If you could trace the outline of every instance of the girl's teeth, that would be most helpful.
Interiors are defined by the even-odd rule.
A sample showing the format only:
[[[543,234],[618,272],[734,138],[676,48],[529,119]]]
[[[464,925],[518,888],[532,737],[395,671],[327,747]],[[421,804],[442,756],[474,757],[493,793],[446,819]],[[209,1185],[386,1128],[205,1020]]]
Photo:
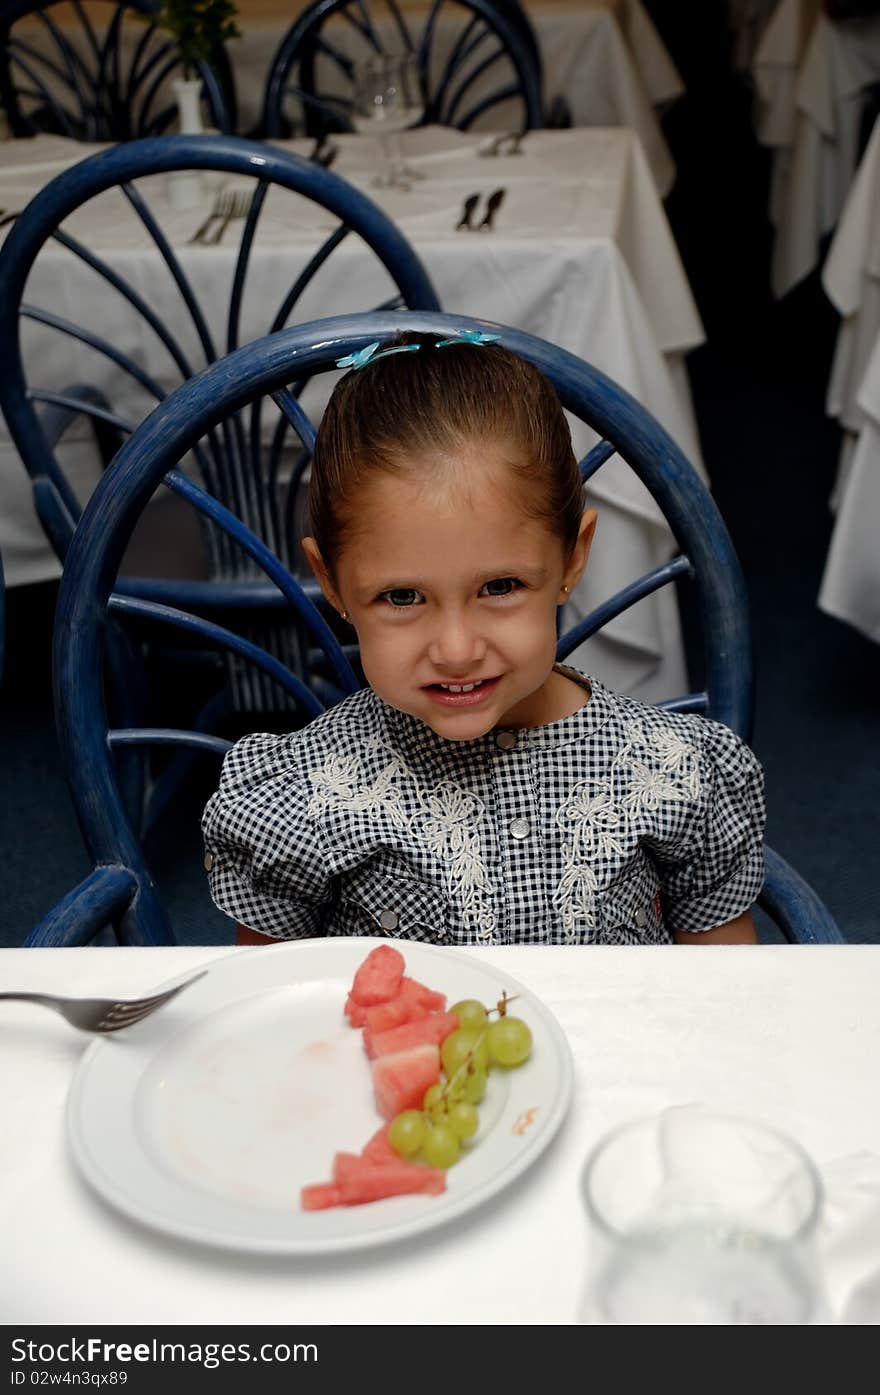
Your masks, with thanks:
[[[454,693],[470,692],[475,688],[481,685],[481,683],[473,683],[462,685],[442,684],[438,685],[445,690]]]

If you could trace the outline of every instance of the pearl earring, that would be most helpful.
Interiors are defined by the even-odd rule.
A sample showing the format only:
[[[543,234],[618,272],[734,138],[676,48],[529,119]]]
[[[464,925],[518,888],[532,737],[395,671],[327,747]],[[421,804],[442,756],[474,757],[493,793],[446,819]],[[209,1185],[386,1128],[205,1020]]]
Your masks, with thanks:
[[[569,595],[569,589],[568,585],[563,585],[561,589],[565,595]]]
[[[340,613],[341,617],[343,621],[348,622],[349,620],[349,613],[344,608]]]

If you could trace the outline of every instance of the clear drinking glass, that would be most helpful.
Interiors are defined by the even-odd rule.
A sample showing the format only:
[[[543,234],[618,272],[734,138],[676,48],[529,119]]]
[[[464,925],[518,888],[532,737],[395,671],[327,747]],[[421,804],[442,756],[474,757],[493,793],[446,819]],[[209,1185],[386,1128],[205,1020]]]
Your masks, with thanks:
[[[640,1325],[799,1325],[826,1321],[826,1307],[815,1254],[815,1237],[822,1204],[822,1185],[813,1163],[797,1142],[759,1123],[689,1106],[627,1124],[602,1139],[586,1162],[582,1184],[589,1225],[590,1264],[579,1320],[586,1323]]]
[[[410,179],[423,177],[418,172],[403,165],[398,133],[418,123],[424,112],[419,67],[414,55],[393,55],[377,54],[355,64],[352,118],[356,132],[378,136],[384,166],[372,181],[377,186],[408,188]]]

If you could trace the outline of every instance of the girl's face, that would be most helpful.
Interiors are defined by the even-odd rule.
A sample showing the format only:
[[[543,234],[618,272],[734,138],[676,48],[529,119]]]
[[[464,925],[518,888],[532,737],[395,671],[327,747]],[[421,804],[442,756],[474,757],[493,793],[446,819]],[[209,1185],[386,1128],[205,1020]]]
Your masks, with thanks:
[[[394,477],[378,472],[370,478],[331,578],[311,538],[304,545],[328,600],[348,615],[357,632],[363,669],[370,686],[390,706],[413,715],[448,740],[472,740],[499,726],[531,726],[555,720],[580,706],[582,694],[572,703],[572,684],[554,672],[557,606],[566,600],[562,587],[573,588],[583,571],[595,523],[595,511],[585,512],[574,553],[566,560],[561,540],[544,523],[524,512],[497,445],[478,443],[456,454],[455,479],[468,481],[464,490],[426,484],[425,478]]]

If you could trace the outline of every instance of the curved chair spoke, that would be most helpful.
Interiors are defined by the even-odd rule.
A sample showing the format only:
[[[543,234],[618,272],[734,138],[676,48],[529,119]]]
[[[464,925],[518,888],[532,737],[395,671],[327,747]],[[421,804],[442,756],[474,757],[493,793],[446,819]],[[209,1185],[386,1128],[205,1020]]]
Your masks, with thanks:
[[[284,389],[272,394],[272,399],[283,413],[287,420],[296,432],[303,445],[309,452],[313,451],[316,433],[316,429],[308,416],[297,400],[288,389]]]
[[[165,483],[192,503],[209,518],[225,527],[240,547],[250,555],[265,574],[276,583],[315,639],[324,649],[333,665],[337,677],[343,687],[350,692],[356,691],[359,685],[338,642],[323,619],[284,567],[255,534],[224,506],[193,484],[176,470],[171,470],[164,477]]]
[[[209,734],[196,732],[186,729],[162,728],[111,729],[107,734],[108,745],[113,749],[147,746],[167,746],[182,747],[223,756],[231,747],[233,742]]]
[[[494,65],[505,60],[506,56],[504,49],[500,46],[494,53],[488,56],[464,76],[458,88],[448,96],[444,124],[459,126],[463,129],[469,129],[479,114],[507,100],[516,94],[516,87],[511,84],[489,96],[482,98],[463,113],[459,111],[468,93],[488,72]]]
[[[85,7],[77,1],[66,9],[63,25],[56,22],[51,10],[60,0],[7,0],[0,21],[0,68],[6,67],[3,96],[13,134],[28,135],[45,130],[89,141],[122,141],[167,130],[176,116],[176,105],[167,99],[168,78],[176,71],[182,71],[182,57],[175,40],[158,28],[155,0],[108,0]],[[195,64],[211,114],[211,124],[226,132],[233,127],[222,81],[209,65],[199,59]],[[34,37],[16,32],[17,21],[27,17],[40,28]],[[33,83],[34,91],[22,86],[21,72]],[[132,42],[135,52],[127,57]]]
[[[114,426],[121,432],[128,434],[136,428],[134,423],[96,402],[88,400],[82,396],[38,390],[33,390],[29,395],[31,401],[69,408],[72,413],[81,414],[100,420]]]
[[[585,482],[593,476],[604,463],[616,453],[617,447],[611,442],[607,440],[600,440],[579,463],[582,482]]]
[[[707,714],[709,709],[709,695],[705,692],[699,692],[684,695],[680,697],[660,701],[655,705],[663,710],[674,712],[696,712]]]
[[[282,687],[311,718],[320,714],[325,709],[301,678],[292,672],[258,645],[216,623],[173,607],[150,601],[114,594],[110,599],[109,606],[114,612],[146,619],[174,627],[184,632],[196,635],[229,652],[239,655],[264,672]]]
[[[321,74],[322,87],[344,83],[347,89],[342,112],[350,111],[356,56],[402,50],[416,55],[425,99],[422,123],[440,121],[466,129],[482,111],[516,96],[524,110],[520,125],[523,130],[542,126],[540,61],[536,41],[524,13],[514,16],[486,0],[433,0],[425,17],[406,16],[395,0],[373,0],[312,0],[285,36],[271,65],[261,127],[269,137],[288,133],[287,111],[291,97],[300,104],[307,133],[319,135],[337,127],[321,122],[322,106],[340,99],[318,88],[318,58],[333,66],[331,75]],[[496,81],[496,64],[502,59],[511,76],[489,94],[475,90]],[[487,54],[480,52],[490,43],[497,45]]]
[[[158,403],[165,395],[158,382],[137,363],[102,337],[45,310],[38,307],[21,305],[21,315],[67,335],[87,345],[115,364],[149,393]]]
[[[664,563],[622,589],[578,622],[561,638],[557,647],[557,659],[562,660],[605,625],[641,600],[682,576],[693,576],[693,567],[688,557],[680,556],[668,563]]]
[[[176,340],[162,323],[149,304],[131,284],[103,259],[76,239],[59,229],[54,233],[54,239],[77,257],[123,297],[153,331],[166,349],[182,376],[191,376],[195,370],[180,348]],[[184,285],[177,281],[197,328],[204,331],[203,347],[208,358],[216,356],[202,315],[176,259],[158,226],[143,207],[138,208],[138,201],[133,200],[136,211],[143,214],[146,225],[153,235],[159,250],[174,275],[174,265],[190,294],[185,294]]]

